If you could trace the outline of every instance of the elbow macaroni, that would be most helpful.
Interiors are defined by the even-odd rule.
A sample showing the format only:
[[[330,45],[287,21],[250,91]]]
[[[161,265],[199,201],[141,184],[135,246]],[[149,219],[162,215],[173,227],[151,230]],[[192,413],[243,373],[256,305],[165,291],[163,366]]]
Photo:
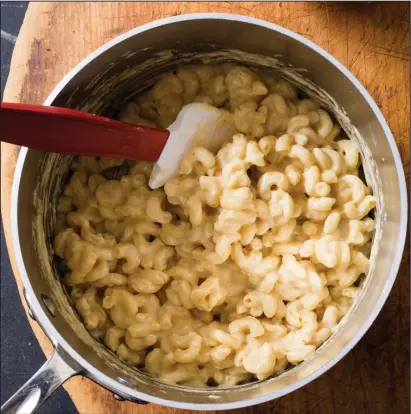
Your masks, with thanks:
[[[335,331],[359,290],[356,281],[369,270],[368,260],[375,224],[368,214],[376,205],[376,200],[358,173],[360,158],[356,143],[342,137],[339,127],[319,104],[311,99],[300,99],[293,85],[256,70],[233,64],[187,66],[165,76],[149,91],[126,106],[119,116],[122,120],[152,127],[166,127],[173,122],[183,105],[193,102],[204,102],[231,111],[238,133],[215,154],[202,147],[193,147],[182,160],[180,175],[167,182],[163,188],[152,191],[147,184],[153,165],[143,162],[131,163],[122,159],[77,157],[71,166],[74,172],[56,207],[64,225],[54,238],[53,250],[66,266],[65,282],[71,289],[71,298],[87,329],[101,338],[110,350],[123,360],[166,382],[195,386],[240,384],[256,378],[260,380],[283,373],[288,363],[297,364],[311,356]],[[118,179],[109,179],[105,171],[120,167],[125,174]]]

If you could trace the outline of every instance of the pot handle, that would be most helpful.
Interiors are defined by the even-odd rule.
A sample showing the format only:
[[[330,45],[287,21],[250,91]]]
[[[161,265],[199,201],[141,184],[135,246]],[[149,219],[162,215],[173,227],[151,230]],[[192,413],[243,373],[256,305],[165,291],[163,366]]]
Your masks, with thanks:
[[[82,369],[80,365],[76,362],[58,345],[52,355],[40,369],[7,401],[1,406],[1,414],[29,414],[35,412],[55,390],[63,384],[67,380],[73,376],[79,374]]]

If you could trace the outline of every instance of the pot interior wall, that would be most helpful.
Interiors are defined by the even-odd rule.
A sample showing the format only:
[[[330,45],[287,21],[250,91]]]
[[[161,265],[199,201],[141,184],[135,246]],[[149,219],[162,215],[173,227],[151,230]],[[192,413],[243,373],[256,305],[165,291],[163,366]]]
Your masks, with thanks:
[[[188,63],[233,61],[269,68],[303,89],[305,93],[320,100],[343,126],[347,134],[359,143],[367,179],[377,197],[377,223],[376,242],[372,252],[373,264],[362,294],[367,300],[359,300],[344,319],[340,331],[323,345],[314,357],[280,376],[263,382],[234,387],[229,391],[221,389],[205,390],[166,385],[124,364],[88,334],[70,304],[64,289],[52,254],[51,243],[54,231],[57,199],[68,177],[71,157],[45,154],[29,150],[23,166],[18,208],[19,234],[24,262],[37,299],[41,300],[41,295],[52,297],[56,307],[55,315],[48,318],[67,343],[92,365],[111,379],[129,386],[129,396],[133,396],[133,389],[168,400],[192,403],[207,403],[212,404],[246,400],[283,390],[310,375],[334,358],[355,335],[368,318],[385,288],[396,247],[399,222],[399,207],[383,201],[388,199],[399,200],[398,178],[391,150],[383,129],[368,103],[351,81],[322,55],[291,37],[261,26],[230,20],[208,19],[166,24],[126,38],[91,61],[77,73],[57,95],[52,104],[115,117],[123,103],[153,84],[160,75]],[[99,377],[94,379],[112,389],[115,384]],[[388,272],[375,271],[382,265]]]

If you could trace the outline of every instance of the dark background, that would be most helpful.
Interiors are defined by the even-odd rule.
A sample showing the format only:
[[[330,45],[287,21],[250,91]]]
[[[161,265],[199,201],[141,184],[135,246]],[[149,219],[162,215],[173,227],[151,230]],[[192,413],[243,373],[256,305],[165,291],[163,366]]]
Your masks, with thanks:
[[[1,388],[1,405],[28,380],[45,361],[45,357],[31,329],[24,312],[12,272],[4,237],[3,226],[1,221]],[[3,101],[3,94],[10,67],[10,62],[15,41],[20,29],[27,8],[28,2],[1,2],[1,97]],[[37,411],[42,414],[55,414],[62,413],[67,414],[78,413],[65,389],[61,388]]]

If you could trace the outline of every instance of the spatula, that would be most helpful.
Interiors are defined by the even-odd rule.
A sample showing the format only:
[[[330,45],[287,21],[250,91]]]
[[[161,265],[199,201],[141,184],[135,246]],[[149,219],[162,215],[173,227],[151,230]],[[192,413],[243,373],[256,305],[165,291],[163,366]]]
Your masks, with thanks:
[[[202,146],[214,152],[218,150],[224,142],[230,139],[235,131],[230,114],[207,104],[193,103],[183,107],[174,123],[166,130],[144,127],[70,109],[60,107],[7,103],[1,103],[0,120],[1,141],[23,146],[42,151],[76,155],[115,157],[155,162],[156,163],[149,181],[150,188],[156,189],[178,173],[181,160],[186,151],[195,146]]]

